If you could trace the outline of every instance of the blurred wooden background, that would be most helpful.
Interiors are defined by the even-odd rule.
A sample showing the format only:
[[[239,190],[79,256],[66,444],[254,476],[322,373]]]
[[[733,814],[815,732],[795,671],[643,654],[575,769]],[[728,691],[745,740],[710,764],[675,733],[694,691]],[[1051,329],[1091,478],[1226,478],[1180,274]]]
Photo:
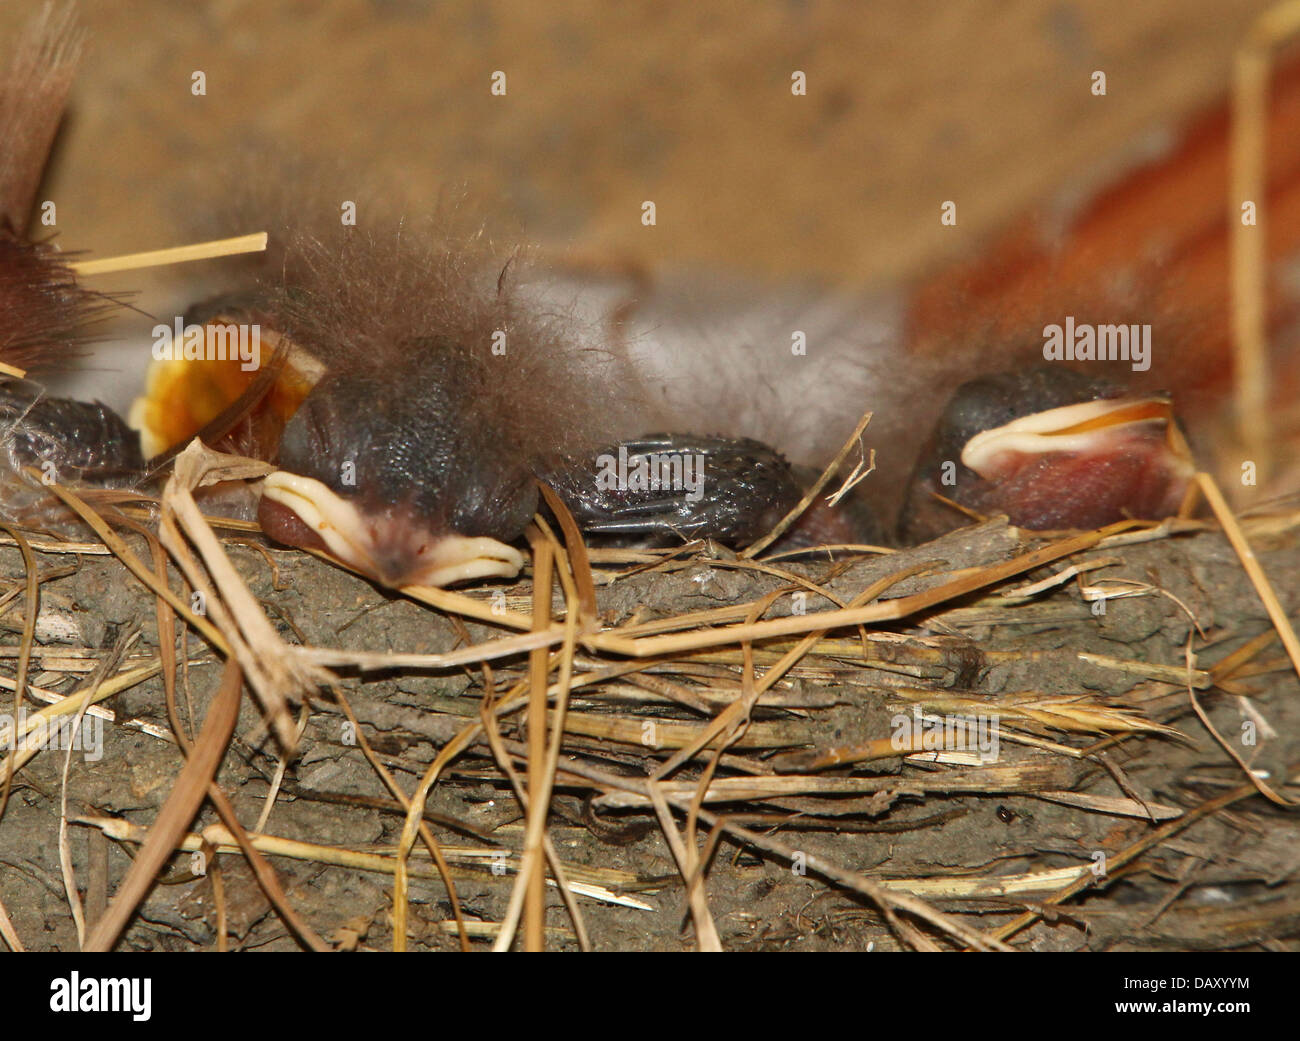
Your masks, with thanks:
[[[1082,192],[1136,158],[1158,152],[1187,113],[1224,94],[1234,42],[1267,0],[959,0],[955,3],[790,1],[733,3],[486,0],[345,0],[321,4],[302,0],[88,0],[81,5],[89,46],[46,195],[57,200],[63,246],[108,254],[175,243],[181,214],[201,204],[191,188],[248,141],[327,159],[342,154],[424,198],[446,183],[463,183],[535,241],[594,248],[653,265],[698,266],[779,278],[817,277],[858,287],[892,282],[974,249],[1026,205],[1074,184]],[[9,0],[0,7],[0,37],[7,41],[36,2]],[[959,228],[941,228],[938,207],[947,198],[959,202]],[[639,207],[648,198],[658,205],[658,227],[642,228]],[[1090,94],[1090,74],[1098,68],[1108,75],[1108,96]],[[808,96],[791,96],[791,72],[807,73]],[[488,91],[494,70],[507,73],[506,97]],[[193,71],[206,73],[207,96],[191,95]]]

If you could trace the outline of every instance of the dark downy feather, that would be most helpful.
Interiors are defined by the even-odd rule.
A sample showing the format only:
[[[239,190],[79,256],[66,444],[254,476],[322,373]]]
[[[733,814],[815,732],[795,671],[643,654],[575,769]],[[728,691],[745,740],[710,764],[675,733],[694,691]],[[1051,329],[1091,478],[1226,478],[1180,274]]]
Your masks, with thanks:
[[[230,227],[265,227],[270,239],[265,255],[229,266],[234,281],[224,286],[224,299],[246,301],[248,311],[321,361],[337,380],[378,377],[411,397],[429,396],[436,385],[455,389],[457,427],[480,433],[527,456],[576,453],[641,430],[645,393],[620,352],[595,330],[568,313],[540,308],[528,289],[538,267],[527,249],[501,247],[453,192],[430,213],[401,217],[399,208],[335,169],[313,171],[249,158],[249,173],[228,194],[219,225],[202,229],[215,235]],[[356,203],[356,226],[342,224],[340,205],[347,200]]]

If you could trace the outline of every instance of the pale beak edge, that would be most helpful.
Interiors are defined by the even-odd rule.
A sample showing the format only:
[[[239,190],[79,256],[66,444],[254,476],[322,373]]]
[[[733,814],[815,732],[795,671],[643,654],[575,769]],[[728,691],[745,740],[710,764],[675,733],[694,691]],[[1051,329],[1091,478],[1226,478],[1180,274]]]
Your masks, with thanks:
[[[977,473],[984,473],[995,457],[1004,453],[1031,455],[1053,452],[1080,453],[1096,451],[1099,436],[1113,435],[1142,426],[1165,428],[1172,418],[1170,403],[1163,397],[1099,400],[1061,407],[1025,416],[1003,426],[981,432],[970,439],[962,449],[961,458],[963,465]]]
[[[344,499],[319,481],[282,471],[268,475],[263,484],[263,496],[289,510],[320,539],[329,553],[346,565],[391,586],[419,585],[442,587],[463,581],[488,577],[513,578],[520,572],[525,559],[517,549],[487,536],[469,537],[452,533],[433,536],[420,550],[416,567],[400,576],[388,575],[379,562],[384,555],[373,525],[350,500]]]

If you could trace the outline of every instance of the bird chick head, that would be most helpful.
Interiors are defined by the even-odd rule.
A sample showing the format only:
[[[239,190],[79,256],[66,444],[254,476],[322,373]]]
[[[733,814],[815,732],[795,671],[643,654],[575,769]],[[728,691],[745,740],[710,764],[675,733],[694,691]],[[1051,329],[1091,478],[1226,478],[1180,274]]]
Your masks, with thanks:
[[[903,536],[913,540],[933,536],[952,526],[953,513],[942,506],[936,496],[981,515],[1006,514],[1013,524],[1032,529],[1094,528],[1126,517],[1163,518],[1176,512],[1193,468],[1174,429],[1172,407],[1166,395],[1126,395],[1107,381],[1065,369],[1036,366],[972,380],[958,388],[919,459],[902,519]]]
[[[283,266],[290,274],[268,308],[271,325],[322,362],[325,371],[282,432],[275,459],[280,469],[264,483],[258,520],[269,536],[284,543],[322,550],[387,586],[445,585],[473,578],[514,576],[524,560],[514,546],[538,506],[537,474],[547,461],[572,454],[609,436],[608,418],[619,410],[618,399],[601,383],[579,336],[569,326],[519,303],[511,282],[517,258],[497,256],[480,236],[458,237],[442,230],[401,225],[391,237],[350,228],[321,239],[301,235],[292,243]]]
[[[410,364],[398,373],[371,366],[327,373],[286,427],[279,448],[279,471],[266,479],[258,519],[268,535],[283,543],[323,549],[344,563],[390,586],[417,585],[441,586],[476,577],[513,577],[522,565],[522,556],[507,543],[521,533],[537,506],[537,491],[527,455],[465,398],[474,392],[455,371],[430,372],[422,368],[454,353],[426,341],[409,344]]]

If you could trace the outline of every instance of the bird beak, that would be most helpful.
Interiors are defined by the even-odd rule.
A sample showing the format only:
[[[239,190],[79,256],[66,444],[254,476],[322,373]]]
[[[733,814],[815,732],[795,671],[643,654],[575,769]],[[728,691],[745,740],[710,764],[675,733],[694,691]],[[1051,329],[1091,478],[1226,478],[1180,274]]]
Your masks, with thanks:
[[[254,315],[222,312],[198,326],[206,334],[210,329],[230,338],[219,342],[234,345],[243,328],[246,346],[256,327],[257,356],[241,357],[236,349],[218,359],[182,356],[177,342],[174,356],[153,358],[147,370],[145,392],[134,400],[127,417],[128,426],[140,432],[141,449],[148,460],[186,444],[193,436],[201,436],[212,446],[269,459],[282,429],[324,373],[324,364],[278,333],[253,323]],[[241,419],[246,436],[236,445],[223,444],[223,437],[208,433],[210,425],[218,421],[252,386],[283,348],[284,359],[277,371],[265,373],[272,378],[259,399],[251,403]]]
[[[1003,467],[1007,457],[1057,453],[1067,453],[1092,456],[1104,454],[1135,438],[1157,436],[1170,451],[1175,449],[1169,434],[1173,418],[1170,400],[1162,396],[1090,401],[1024,416],[1003,426],[981,432],[970,439],[962,450],[961,459],[965,466],[986,478]]]
[[[280,542],[311,549],[322,549],[348,567],[392,588],[416,585],[442,587],[463,581],[487,577],[514,578],[523,567],[523,556],[517,549],[487,536],[471,537],[446,532],[431,532],[425,526],[396,509],[379,516],[365,514],[354,501],[343,498],[319,481],[279,470],[265,478],[258,520],[266,533]]]
[[[1032,414],[972,436],[961,451],[961,462],[987,483],[979,501],[981,512],[1005,512],[1014,524],[1031,529],[1092,528],[1125,517],[1159,519],[1178,513],[1195,467],[1173,420],[1171,403],[1165,396],[1089,401]]]

